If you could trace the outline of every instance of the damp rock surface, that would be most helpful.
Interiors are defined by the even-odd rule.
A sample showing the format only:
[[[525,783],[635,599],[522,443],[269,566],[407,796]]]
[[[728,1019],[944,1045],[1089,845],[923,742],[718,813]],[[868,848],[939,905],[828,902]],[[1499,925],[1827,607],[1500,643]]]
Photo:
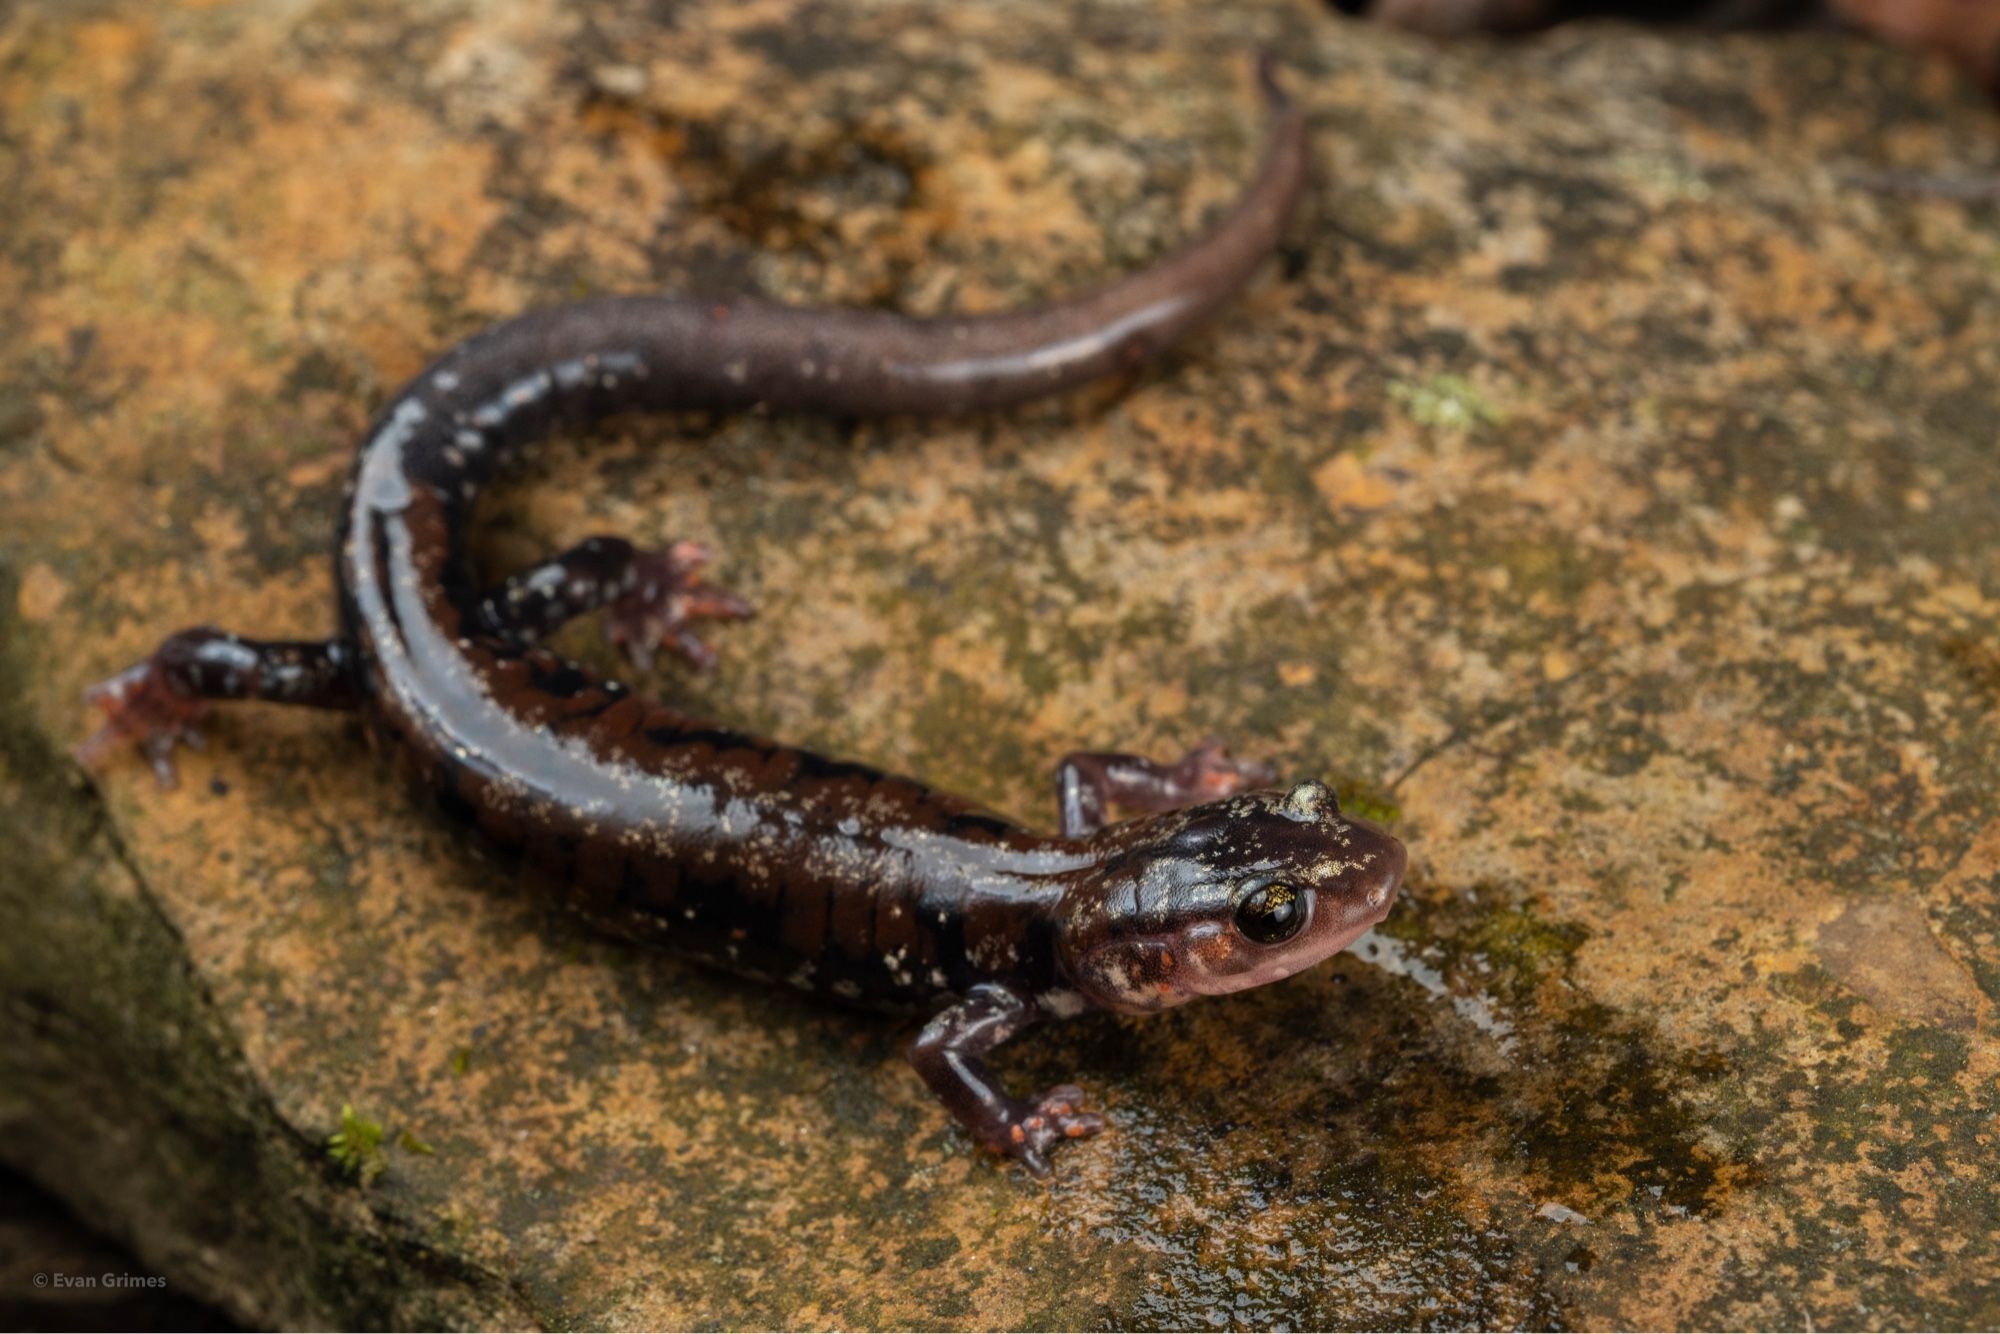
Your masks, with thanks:
[[[0,1004],[0,1153],[174,1282],[251,1324],[808,1327],[1991,1326],[2000,1321],[1999,787],[2000,236],[1993,207],[1870,194],[1850,175],[1990,169],[2000,126],[1947,67],[1831,33],[1715,39],[1588,24],[1517,44],[1435,45],[1303,3],[1021,5],[309,0],[14,0],[0,18]],[[709,541],[761,617],[727,630],[718,672],[648,683],[727,722],[913,773],[1039,821],[1054,758],[1074,746],[1176,753],[1208,734],[1336,788],[1406,840],[1414,872],[1395,915],[1355,953],[1289,983],[1140,1022],[1093,1016],[1022,1039],[1003,1058],[1015,1083],[1082,1082],[1113,1129],[1065,1152],[1046,1187],[978,1156],[901,1062],[910,1024],[827,1008],[592,935],[403,793],[346,718],[252,707],[223,711],[169,793],[132,760],[85,777],[67,755],[90,727],[77,692],[190,622],[281,638],[330,630],[333,515],[354,442],[383,398],[451,340],[538,303],[655,287],[942,312],[1019,304],[1140,265],[1197,230],[1247,174],[1260,128],[1247,68],[1257,47],[1275,48],[1313,120],[1316,182],[1280,259],[1212,329],[1129,383],[1002,417],[939,426],[765,418],[625,421],[551,447],[490,505],[478,555],[497,572],[597,532]],[[564,646],[611,668],[590,625]]]

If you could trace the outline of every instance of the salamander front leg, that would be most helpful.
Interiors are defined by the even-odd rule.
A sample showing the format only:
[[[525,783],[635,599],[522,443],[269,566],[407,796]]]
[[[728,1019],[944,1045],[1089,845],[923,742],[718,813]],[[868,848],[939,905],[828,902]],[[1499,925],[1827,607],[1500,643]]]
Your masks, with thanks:
[[[698,542],[679,542],[663,551],[644,550],[617,536],[596,536],[516,576],[482,598],[478,611],[483,627],[494,636],[532,643],[569,621],[600,608],[607,608],[606,634],[642,671],[650,669],[656,649],[665,646],[699,669],[712,667],[717,655],[691,628],[699,620],[740,620],[754,614],[748,602],[696,577],[713,555]]]
[[[74,750],[78,761],[90,766],[102,760],[119,741],[133,741],[147,756],[161,786],[172,787],[176,779],[170,754],[177,743],[199,748],[202,742],[197,726],[215,700],[263,700],[327,709],[351,709],[359,702],[350,646],[340,641],[257,641],[206,627],[183,630],[164,641],[151,657],[85,690],[85,701],[101,708],[108,717],[104,727]]]
[[[1269,764],[1233,760],[1219,741],[1208,740],[1174,763],[1162,764],[1137,755],[1118,753],[1077,753],[1064,757],[1057,770],[1057,793],[1060,827],[1064,837],[1077,838],[1094,833],[1107,823],[1108,811],[1115,806],[1146,813],[1174,810],[1275,782],[1276,772]]]
[[[1066,1140],[1088,1138],[1103,1129],[1102,1117],[1080,1109],[1081,1091],[1072,1085],[1055,1086],[1029,1101],[1007,1095],[982,1060],[987,1053],[1042,1017],[1037,1007],[1002,985],[987,984],[974,987],[963,1000],[935,1017],[912,1043],[907,1057],[932,1090],[975,1139],[990,1150],[1014,1158],[1038,1178],[1049,1175],[1048,1153]]]

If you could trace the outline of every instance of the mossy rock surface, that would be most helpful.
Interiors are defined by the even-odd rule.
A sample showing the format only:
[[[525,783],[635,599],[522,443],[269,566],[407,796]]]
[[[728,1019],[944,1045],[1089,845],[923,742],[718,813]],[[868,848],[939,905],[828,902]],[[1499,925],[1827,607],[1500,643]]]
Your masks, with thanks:
[[[1515,45],[1435,46],[1303,3],[1022,5],[315,0],[14,0],[0,18],[0,1005],[0,1151],[174,1280],[253,1323],[597,1326],[1991,1326],[2000,1322],[2000,941],[2000,235],[1994,210],[1849,189],[1850,172],[1974,170],[1995,158],[1992,112],[1943,66],[1832,34],[1714,39],[1587,25]],[[1275,47],[1314,121],[1316,183],[1280,261],[1214,328],[1128,386],[944,427],[751,418],[625,422],[551,448],[492,505],[481,555],[502,570],[598,531],[709,540],[763,615],[727,632],[721,670],[657,686],[730,722],[904,770],[1041,820],[1049,763],[1073,746],[1174,752],[1213,733],[1392,820],[1414,855],[1405,901],[1361,951],[1287,984],[1140,1023],[1092,1017],[1022,1040],[1004,1062],[1020,1084],[1077,1077],[1114,1123],[1042,1185],[977,1156],[901,1063],[908,1027],[757,988],[591,935],[403,793],[344,718],[246,707],[223,714],[171,793],[129,761],[86,779],[66,756],[90,726],[77,693],[184,623],[308,637],[331,628],[330,537],[349,452],[375,406],[443,345],[501,316],[587,293],[671,288],[938,311],[1018,304],[1142,264],[1199,227],[1243,180],[1258,138],[1247,53]],[[609,665],[588,626],[564,643]]]

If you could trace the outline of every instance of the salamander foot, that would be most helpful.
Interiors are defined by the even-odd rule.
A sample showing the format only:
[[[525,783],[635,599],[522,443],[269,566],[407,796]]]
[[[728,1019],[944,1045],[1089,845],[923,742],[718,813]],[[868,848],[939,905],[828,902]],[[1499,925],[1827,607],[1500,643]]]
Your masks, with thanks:
[[[712,552],[699,542],[682,541],[663,551],[634,552],[625,592],[613,601],[606,614],[606,636],[642,671],[651,669],[656,649],[666,647],[700,671],[713,667],[717,652],[692,631],[693,624],[702,620],[743,620],[755,614],[749,602],[696,576],[713,559]]]
[[[102,728],[72,751],[77,761],[93,768],[121,741],[133,741],[147,758],[159,784],[167,789],[176,785],[176,775],[171,756],[176,743],[200,750],[204,742],[196,725],[209,711],[208,701],[182,693],[156,655],[84,690],[84,702],[102,709],[108,718]]]
[[[995,1139],[989,1139],[987,1146],[1021,1163],[1032,1175],[1043,1179],[1051,1173],[1047,1154],[1064,1142],[1092,1137],[1104,1128],[1103,1116],[1081,1109],[1083,1094],[1075,1085],[1060,1085],[1047,1090],[1032,1101],[1015,1102],[1009,1109],[1010,1113],[1000,1124],[1004,1127]]]
[[[1001,983],[983,983],[973,986],[962,1000],[934,1016],[912,1043],[908,1055],[914,1068],[974,1139],[989,1150],[1019,1162],[1037,1178],[1049,1175],[1048,1153],[1066,1141],[1089,1138],[1105,1126],[1101,1116],[1081,1110],[1082,1092],[1073,1085],[1058,1085],[1029,1100],[1011,1097],[983,1061],[986,1054],[1025,1028],[1047,1017],[1048,1013],[1024,995]]]
[[[148,659],[86,690],[84,700],[105,710],[107,724],[73,752],[81,763],[94,765],[120,740],[132,741],[146,755],[161,786],[172,787],[176,779],[170,754],[177,743],[199,749],[203,741],[196,727],[215,700],[259,700],[341,711],[357,706],[358,692],[352,646],[343,641],[256,641],[208,627],[193,627],[167,637]]]

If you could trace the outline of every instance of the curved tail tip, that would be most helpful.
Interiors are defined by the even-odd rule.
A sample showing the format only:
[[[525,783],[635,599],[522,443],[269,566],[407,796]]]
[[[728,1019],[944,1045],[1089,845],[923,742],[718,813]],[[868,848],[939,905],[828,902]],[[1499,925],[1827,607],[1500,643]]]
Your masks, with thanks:
[[[1275,109],[1289,106],[1289,98],[1276,76],[1279,66],[1277,53],[1270,48],[1260,48],[1256,54],[1254,66],[1256,77],[1268,103]]]

